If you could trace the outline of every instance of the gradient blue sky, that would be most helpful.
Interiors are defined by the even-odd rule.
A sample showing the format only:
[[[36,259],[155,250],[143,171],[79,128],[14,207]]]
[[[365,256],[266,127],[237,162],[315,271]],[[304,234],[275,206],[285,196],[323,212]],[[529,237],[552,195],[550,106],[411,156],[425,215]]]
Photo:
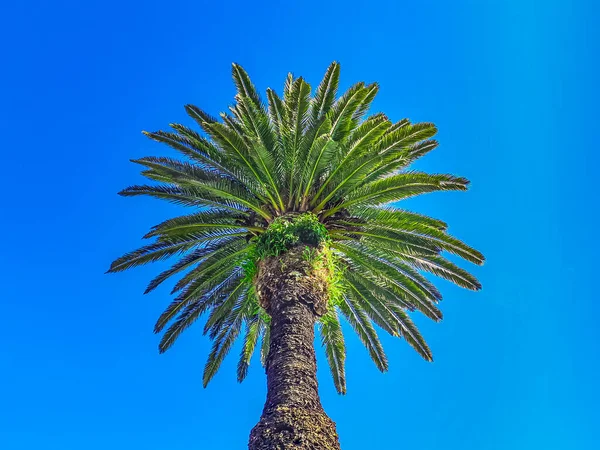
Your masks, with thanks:
[[[159,356],[152,323],[169,300],[167,288],[142,297],[145,282],[161,268],[156,266],[111,276],[103,274],[114,257],[141,244],[140,237],[152,225],[179,210],[157,201],[119,198],[115,192],[141,179],[128,159],[167,151],[139,134],[186,119],[182,104],[193,102],[215,114],[227,107],[234,93],[229,71],[232,60],[244,65],[260,88],[281,88],[288,70],[316,84],[332,59],[341,61],[343,88],[358,80],[381,82],[381,91],[374,105],[395,120],[405,117],[437,123],[441,147],[418,164],[420,169],[460,174],[473,180],[470,192],[426,196],[410,202],[411,208],[449,221],[450,231],[485,252],[489,262],[474,270],[485,286],[480,293],[465,292],[443,281],[445,319],[440,325],[416,318],[434,352],[435,363],[425,363],[403,341],[384,338],[392,370],[380,375],[355,336],[348,335],[348,395],[336,395],[325,364],[320,364],[321,393],[326,409],[338,425],[343,449],[598,449],[599,358],[598,304],[591,291],[599,246],[593,236],[599,219],[597,186],[598,72],[598,8],[590,1],[503,1],[325,2],[183,2],[91,1],[6,1],[0,8],[0,123],[4,189],[0,211],[1,255],[0,448],[8,450],[242,449],[262,407],[266,388],[262,367],[255,363],[245,384],[235,382],[233,354],[207,390],[201,387],[201,372],[210,343],[192,328],[169,353]]]

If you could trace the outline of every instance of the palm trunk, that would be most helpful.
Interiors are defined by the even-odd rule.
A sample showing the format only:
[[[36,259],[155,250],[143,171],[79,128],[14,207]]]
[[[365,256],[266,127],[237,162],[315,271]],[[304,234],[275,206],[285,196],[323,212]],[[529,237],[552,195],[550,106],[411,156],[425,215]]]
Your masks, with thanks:
[[[314,345],[314,328],[317,318],[326,311],[327,299],[327,287],[322,278],[310,271],[310,264],[303,260],[300,250],[294,249],[278,258],[271,258],[261,264],[256,288],[262,305],[271,316],[270,345],[266,366],[268,393],[261,419],[251,432],[248,450],[283,450],[287,449],[340,450],[335,423],[325,414],[319,398]]]

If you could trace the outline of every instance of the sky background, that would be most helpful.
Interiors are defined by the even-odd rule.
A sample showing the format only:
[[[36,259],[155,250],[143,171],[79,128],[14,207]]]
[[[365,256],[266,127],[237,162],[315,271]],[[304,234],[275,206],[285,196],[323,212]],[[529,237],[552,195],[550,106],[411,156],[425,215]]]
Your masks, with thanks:
[[[163,267],[159,264],[115,275],[103,274],[114,258],[143,244],[140,238],[150,226],[183,210],[150,199],[117,197],[116,191],[141,179],[130,158],[168,153],[168,149],[146,139],[139,131],[163,129],[171,122],[189,123],[182,106],[191,102],[216,115],[232,102],[231,61],[244,65],[261,91],[271,86],[280,92],[288,70],[316,85],[332,60],[341,61],[341,88],[360,80],[380,82],[381,89],[372,109],[385,112],[392,120],[435,121],[441,147],[418,163],[418,169],[464,175],[473,181],[469,193],[439,193],[409,201],[410,208],[450,222],[450,232],[484,252],[488,261],[483,267],[470,267],[483,283],[483,291],[472,294],[440,280],[445,318],[440,325],[415,317],[434,352],[435,363],[425,363],[405,342],[383,336],[391,371],[379,374],[355,335],[347,334],[347,396],[336,395],[320,348],[319,376],[324,407],[337,424],[343,449],[579,450],[600,448],[597,430],[600,419],[598,299],[592,290],[599,247],[595,234],[599,218],[597,176],[599,14],[594,1],[501,1],[293,2],[111,1],[5,1],[0,8],[0,125],[4,191],[0,205],[0,268],[2,325],[0,331],[0,447],[4,450],[243,449],[265,399],[265,376],[256,359],[244,384],[235,382],[238,345],[208,388],[202,389],[201,375],[210,344],[198,326],[189,330],[167,354],[159,356],[152,326],[169,299],[167,286],[143,297],[144,284]]]

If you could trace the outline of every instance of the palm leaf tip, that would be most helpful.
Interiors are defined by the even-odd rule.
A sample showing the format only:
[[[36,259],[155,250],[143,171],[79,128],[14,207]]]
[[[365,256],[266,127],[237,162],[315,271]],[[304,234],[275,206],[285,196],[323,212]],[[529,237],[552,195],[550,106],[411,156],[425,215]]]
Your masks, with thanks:
[[[217,119],[212,116],[194,105],[190,104],[185,104],[184,108],[189,117],[190,117],[204,130],[204,124],[217,122]]]

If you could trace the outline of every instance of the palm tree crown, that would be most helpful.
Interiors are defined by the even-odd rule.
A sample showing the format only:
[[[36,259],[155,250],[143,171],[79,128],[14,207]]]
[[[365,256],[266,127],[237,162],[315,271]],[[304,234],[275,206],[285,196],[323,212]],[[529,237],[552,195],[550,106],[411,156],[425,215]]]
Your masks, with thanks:
[[[319,317],[319,331],[337,391],[345,393],[345,347],[339,316],[343,316],[358,335],[377,367],[384,372],[389,366],[373,323],[394,336],[403,337],[425,360],[432,360],[431,351],[406,312],[418,310],[437,322],[443,317],[436,304],[443,296],[422,273],[427,271],[468,289],[481,289],[477,279],[442,256],[444,250],[476,264],[483,264],[483,255],[447,233],[445,222],[397,208],[395,202],[427,192],[467,189],[468,180],[445,174],[430,174],[406,170],[412,162],[437,147],[433,123],[392,122],[382,113],[366,116],[379,85],[358,83],[336,98],[340,66],[333,62],[311,98],[311,87],[304,79],[288,74],[282,98],[268,88],[266,105],[241,66],[233,64],[233,77],[237,90],[234,105],[217,119],[191,104],[184,108],[204,134],[179,124],[171,124],[172,131],[144,133],[153,140],[169,145],[185,157],[185,161],[163,157],[145,157],[132,161],[144,167],[142,174],[158,183],[128,187],[119,194],[126,196],[147,195],[195,209],[192,214],[170,219],[153,227],[145,237],[155,241],[114,261],[108,272],[116,272],[177,255],[178,261],[151,281],[146,294],[174,275],[183,274],[172,291],[177,295],[155,324],[155,332],[166,330],[159,345],[161,353],[168,349],[186,328],[207,312],[204,330],[215,341],[204,372],[204,385],[208,383],[240,334],[244,335],[237,376],[242,382],[258,345],[264,362],[269,348],[269,316],[260,305],[254,283],[257,261],[304,243],[315,244],[304,249],[304,257],[317,265],[327,265],[330,289],[327,311]],[[314,245],[324,249],[317,258],[313,254]]]

